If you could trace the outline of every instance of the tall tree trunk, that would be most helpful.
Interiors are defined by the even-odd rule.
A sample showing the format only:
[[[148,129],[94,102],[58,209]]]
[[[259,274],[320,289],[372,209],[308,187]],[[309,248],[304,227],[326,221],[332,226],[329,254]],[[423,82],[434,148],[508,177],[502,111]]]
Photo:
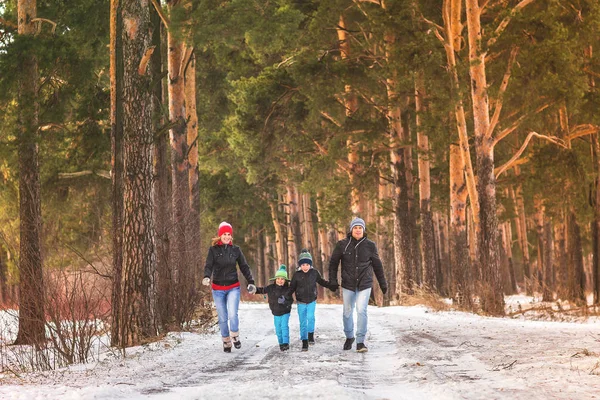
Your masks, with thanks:
[[[596,175],[592,189],[593,192],[590,194],[591,204],[594,210],[594,219],[592,223],[593,247],[592,280],[593,304],[600,305],[600,137],[599,139],[600,133],[592,135],[592,147],[594,155],[594,167]]]
[[[151,82],[144,67],[144,60],[151,50],[149,3],[145,2],[125,2],[122,6],[123,25],[130,28],[122,31],[122,45],[124,66],[123,81],[123,146],[124,168],[123,202],[123,252],[122,277],[120,290],[121,302],[118,342],[118,346],[125,347],[139,344],[144,340],[157,335],[155,292],[154,284],[156,268],[155,231],[153,195],[153,170],[154,140],[152,127],[153,109]]]
[[[585,287],[585,279],[582,247],[580,229],[574,211],[571,209],[568,219],[568,238],[567,242],[569,258],[571,267],[569,270],[569,285],[570,299],[580,304],[586,304]]]
[[[555,274],[556,282],[554,286],[559,298],[563,299],[567,297],[566,287],[568,279],[568,261],[566,243],[566,230],[567,214],[564,209],[554,226],[554,237],[555,249],[556,269]]]
[[[454,102],[454,114],[460,146],[460,153],[465,167],[466,179],[466,184],[471,206],[471,216],[473,220],[475,231],[479,232],[479,203],[473,165],[471,159],[468,133],[463,100],[463,94],[460,83],[455,52],[459,49],[462,38],[461,33],[463,26],[461,21],[462,13],[462,0],[444,0],[442,8],[444,24],[445,40],[444,45],[447,61],[448,69],[451,75],[452,88],[455,99]],[[472,249],[476,254],[476,247]]]
[[[312,253],[316,253],[318,248],[317,235],[316,237],[315,231],[313,214],[311,208],[311,195],[305,192],[302,196],[303,211],[305,224],[304,234],[302,236],[306,237],[306,246]],[[323,268],[324,264],[320,263],[320,257],[317,261],[319,267]]]
[[[348,154],[347,159],[350,166],[347,171],[351,187],[351,210],[354,215],[361,215],[363,211],[363,200],[361,196],[359,188],[357,186],[357,178],[359,163],[359,157],[356,145],[351,135],[348,135],[346,145]],[[336,30],[338,35],[339,45],[342,60],[349,60],[351,53],[351,48],[345,21],[344,17],[340,16],[338,26]],[[344,99],[345,113],[348,118],[352,117],[358,109],[358,99],[350,84],[346,84],[344,90]]]
[[[487,89],[485,62],[485,53],[482,48],[481,11],[478,0],[466,0],[469,53],[472,101],[478,176],[477,189],[479,198],[480,216],[478,247],[480,266],[483,278],[480,287],[480,294],[482,310],[493,315],[504,315],[504,303],[502,283],[500,276],[498,226],[496,199],[496,185],[494,171],[494,143],[490,128],[489,105]]]
[[[419,72],[415,81],[415,102],[417,114],[416,120],[417,130],[418,162],[421,227],[421,254],[423,270],[423,281],[428,290],[437,291],[437,280],[435,256],[435,244],[432,212],[431,209],[430,155],[428,136],[425,134],[421,114],[427,112],[424,74]]]
[[[269,204],[271,212],[271,217],[272,221],[275,231],[276,263],[276,267],[280,264],[284,262],[285,258],[285,253],[284,249],[285,243],[283,235],[283,230],[279,219],[278,212],[278,205],[276,201],[270,201]]]
[[[189,223],[187,224],[188,234],[188,250],[190,257],[190,278],[194,278],[192,282],[191,292],[194,293],[197,285],[203,277],[201,271],[202,260],[201,259],[201,252],[202,246],[200,232],[200,193],[199,176],[198,153],[199,146],[198,139],[198,121],[196,99],[196,61],[194,47],[186,47],[186,58],[183,65],[185,84],[185,106],[187,126],[187,142],[189,167],[188,171],[189,189],[189,208],[190,212]]]
[[[515,206],[515,214],[516,216],[514,220],[517,231],[517,236],[522,256],[523,280],[525,289],[528,295],[532,295],[531,284],[530,262],[529,245],[527,234],[527,230],[525,210],[521,184],[519,183],[516,191],[511,187],[511,193]]]
[[[458,146],[450,145],[450,182],[451,220],[450,239],[450,261],[451,269],[446,279],[452,284],[450,286],[451,290],[450,295],[461,305],[466,309],[472,309],[472,302],[473,292],[472,288],[473,280],[470,272],[470,268],[468,248],[466,203],[468,194],[465,176],[465,165]]]
[[[332,252],[332,247],[329,241],[329,234],[328,236],[329,229],[323,219],[322,212],[322,194],[318,194],[316,202],[317,211],[318,241],[318,251],[320,263],[322,267],[323,277],[324,279],[329,280],[328,270],[329,272],[328,262]],[[329,292],[324,290],[324,298],[329,298]]]
[[[391,300],[396,292],[396,265],[394,261],[394,253],[391,239],[389,211],[383,209],[383,202],[391,197],[391,186],[386,179],[380,177],[378,180],[378,192],[377,213],[378,217],[377,222],[377,242],[380,253],[380,257],[383,264],[388,285],[388,291],[383,297],[383,306],[389,305]]]
[[[184,46],[176,36],[177,32],[168,32],[167,40],[168,52],[168,76],[169,110],[170,122],[173,126],[170,131],[172,175],[173,233],[171,244],[171,261],[173,268],[173,275],[176,310],[175,317],[177,323],[182,323],[186,313],[187,285],[192,280],[190,264],[189,242],[187,225],[191,216],[190,209],[189,165],[188,154],[185,97],[185,85],[183,52]],[[168,4],[170,14],[174,13],[178,5],[176,0],[169,0]]]
[[[8,298],[9,297],[7,281],[8,274],[7,261],[6,263],[5,252],[1,245],[0,247],[0,307],[4,308],[7,306]]]
[[[111,0],[110,19],[110,74],[111,96],[111,128],[112,210],[113,277],[112,302],[111,346],[118,346],[120,343],[122,299],[121,294],[123,259],[123,177],[123,85],[123,46],[122,41],[123,21],[120,0]]]
[[[505,265],[506,277],[504,286],[510,290],[505,293],[512,294],[517,294],[517,287],[514,267],[512,251],[512,236],[510,222],[506,222],[501,225],[501,232],[502,248],[505,259]]]
[[[44,283],[42,266],[41,241],[42,224],[40,179],[38,150],[38,65],[36,56],[30,52],[22,55],[18,80],[18,118],[17,122],[18,132],[19,188],[20,245],[19,252],[19,308],[18,331],[15,345],[42,344],[45,338]],[[37,4],[35,0],[18,0],[18,35],[35,36],[36,25],[33,19],[37,17]]]
[[[301,248],[300,222],[299,203],[299,195],[296,187],[292,185],[288,185],[286,188],[286,200],[288,206],[287,219],[288,234],[287,236],[288,258],[288,266],[291,268],[297,266],[297,257]]]
[[[544,247],[545,243],[544,238],[544,207],[540,198],[537,195],[534,199],[535,214],[534,217],[538,242],[537,263],[536,271],[534,273],[533,282],[537,287],[542,288],[542,281],[544,266]]]
[[[171,214],[172,216],[170,185],[169,186],[170,166],[168,155],[168,136],[162,132],[165,121],[162,110],[163,103],[165,98],[163,91],[163,46],[163,35],[164,31],[159,14],[154,7],[150,7],[150,13],[152,28],[152,44],[155,48],[150,63],[152,79],[154,117],[153,122],[153,130],[155,138],[154,189],[155,222],[156,228],[157,278],[156,286],[157,290],[157,312],[161,331],[165,332],[175,323],[173,319],[175,306],[173,296],[173,285],[170,260],[170,251],[169,232],[172,225]]]

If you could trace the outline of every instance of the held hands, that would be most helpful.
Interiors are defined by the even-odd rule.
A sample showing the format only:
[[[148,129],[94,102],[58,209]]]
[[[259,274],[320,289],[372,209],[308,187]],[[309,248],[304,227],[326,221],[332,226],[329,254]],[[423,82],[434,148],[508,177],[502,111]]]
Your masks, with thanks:
[[[338,286],[340,286],[335,282],[330,282],[328,286],[328,289],[332,291],[332,292],[336,292],[338,290]]]
[[[257,290],[255,285],[253,284],[249,284],[247,287],[248,293],[252,295],[256,294],[256,292]]]
[[[387,293],[388,287],[386,286],[380,286],[381,290],[384,295]]]
[[[210,278],[209,277],[205,277],[202,281],[202,285],[207,286],[209,286],[210,282]]]

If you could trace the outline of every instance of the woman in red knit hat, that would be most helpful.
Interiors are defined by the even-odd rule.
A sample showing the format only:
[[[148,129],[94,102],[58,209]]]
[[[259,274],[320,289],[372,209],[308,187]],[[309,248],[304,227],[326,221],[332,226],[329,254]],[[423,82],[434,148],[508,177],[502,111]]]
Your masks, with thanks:
[[[238,279],[237,265],[248,283],[247,289],[250,294],[256,293],[256,287],[248,264],[240,248],[232,243],[232,226],[226,222],[222,222],[219,226],[217,237],[213,238],[212,245],[209,249],[205,265],[203,285],[207,286],[211,285],[213,298],[218,314],[218,321],[223,343],[224,352],[231,352],[232,344],[238,349],[242,346],[239,337],[239,326],[238,311],[240,299],[240,283]]]

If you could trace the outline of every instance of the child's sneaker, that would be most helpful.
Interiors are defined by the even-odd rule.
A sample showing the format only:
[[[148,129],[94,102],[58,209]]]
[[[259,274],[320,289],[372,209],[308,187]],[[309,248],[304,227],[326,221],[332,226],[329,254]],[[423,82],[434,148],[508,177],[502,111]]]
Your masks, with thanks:
[[[308,342],[310,345],[314,345],[315,344],[314,333],[315,332],[309,332],[308,335]]]
[[[308,340],[304,339],[306,340],[302,340],[302,349],[303,353],[304,351],[308,351],[309,345],[309,344]]]
[[[289,350],[289,344],[285,343],[286,344],[280,344],[279,347],[280,347],[280,351],[285,351]]]

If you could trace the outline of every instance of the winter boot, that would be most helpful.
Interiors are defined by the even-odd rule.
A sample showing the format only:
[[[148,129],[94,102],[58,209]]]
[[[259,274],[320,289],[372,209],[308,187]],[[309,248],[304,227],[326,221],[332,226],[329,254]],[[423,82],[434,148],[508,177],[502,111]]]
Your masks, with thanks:
[[[232,345],[231,338],[229,337],[224,337],[222,338],[223,342],[223,348],[224,352],[229,353],[231,352]]]
[[[351,350],[354,342],[355,338],[347,338],[343,346],[343,350]]]
[[[368,348],[366,347],[364,343],[357,343],[356,350],[358,352],[368,352]]]
[[[280,344],[279,347],[280,347],[280,351],[285,351],[289,349],[289,344]]]
[[[240,349],[241,347],[241,342],[239,339],[239,332],[231,332],[231,337],[234,345],[236,349]]]
[[[314,333],[315,332],[309,332],[308,335],[308,340],[309,344],[313,345],[315,344]]]
[[[303,340],[302,341],[302,349],[303,353],[304,351],[308,351],[309,345],[309,343],[307,339]]]

